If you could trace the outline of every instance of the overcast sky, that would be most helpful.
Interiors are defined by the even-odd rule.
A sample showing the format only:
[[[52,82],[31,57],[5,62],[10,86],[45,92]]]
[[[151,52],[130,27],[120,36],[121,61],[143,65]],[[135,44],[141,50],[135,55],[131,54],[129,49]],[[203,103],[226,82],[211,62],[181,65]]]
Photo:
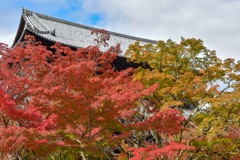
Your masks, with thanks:
[[[171,39],[179,43],[180,37],[202,39],[207,47],[212,50],[216,50],[219,57],[224,58],[232,57],[240,61],[240,0],[1,0],[0,7],[0,42],[6,43],[11,46],[18,28],[22,11],[22,7],[40,13],[66,20],[83,24],[97,27],[112,31],[155,40],[164,40]]]

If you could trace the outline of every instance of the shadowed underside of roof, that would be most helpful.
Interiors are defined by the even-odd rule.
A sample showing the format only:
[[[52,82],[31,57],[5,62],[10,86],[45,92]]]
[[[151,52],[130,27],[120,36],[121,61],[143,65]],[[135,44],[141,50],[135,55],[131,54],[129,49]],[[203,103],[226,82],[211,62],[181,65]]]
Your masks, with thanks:
[[[59,42],[64,45],[76,48],[81,47],[87,47],[91,45],[96,45],[95,40],[96,36],[91,34],[91,31],[99,28],[95,28],[79,24],[66,21],[48,16],[31,11],[23,9],[23,11],[18,31],[13,44],[12,47],[16,46],[18,42],[22,40],[25,34],[30,32],[37,36],[38,36],[45,40],[52,42]],[[110,35],[110,39],[107,43],[111,46],[115,46],[119,43],[121,45],[121,49],[124,53],[126,51],[129,45],[138,41],[143,44],[148,43],[156,43],[156,41],[135,37],[108,31]],[[103,45],[101,49],[105,50],[104,49]]]

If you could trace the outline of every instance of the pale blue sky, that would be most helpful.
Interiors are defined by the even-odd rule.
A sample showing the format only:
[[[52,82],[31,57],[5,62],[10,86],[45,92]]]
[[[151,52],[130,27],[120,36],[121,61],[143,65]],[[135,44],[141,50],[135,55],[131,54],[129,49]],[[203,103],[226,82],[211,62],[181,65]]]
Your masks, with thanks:
[[[157,40],[163,40],[172,39],[175,41],[179,41],[180,37],[189,38],[199,38],[203,40],[208,48],[217,51],[217,55],[223,58],[232,57],[239,60],[240,58],[240,0],[155,0],[1,0],[0,7],[0,41],[11,45],[15,36],[20,20],[22,9],[22,7],[40,13],[55,17],[74,22],[101,28],[108,30],[145,38]]]

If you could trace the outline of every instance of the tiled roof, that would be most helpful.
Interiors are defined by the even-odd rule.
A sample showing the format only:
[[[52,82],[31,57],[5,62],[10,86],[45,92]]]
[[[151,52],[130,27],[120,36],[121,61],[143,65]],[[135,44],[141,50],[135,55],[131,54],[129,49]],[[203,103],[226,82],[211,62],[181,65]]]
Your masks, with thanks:
[[[94,45],[97,43],[93,40],[96,38],[95,35],[91,35],[91,31],[99,28],[95,28],[79,24],[66,21],[48,16],[24,9],[23,10],[22,16],[17,35],[13,44],[13,48],[23,35],[25,31],[29,31],[33,33],[42,38],[51,42],[59,42],[63,44],[68,46],[77,48],[78,47],[86,47],[90,45]],[[129,45],[137,41],[140,41],[140,43],[156,43],[156,41],[135,37],[108,31],[111,34],[109,42],[108,40],[109,45],[115,45],[119,43],[121,44],[121,48],[123,52],[127,49]]]

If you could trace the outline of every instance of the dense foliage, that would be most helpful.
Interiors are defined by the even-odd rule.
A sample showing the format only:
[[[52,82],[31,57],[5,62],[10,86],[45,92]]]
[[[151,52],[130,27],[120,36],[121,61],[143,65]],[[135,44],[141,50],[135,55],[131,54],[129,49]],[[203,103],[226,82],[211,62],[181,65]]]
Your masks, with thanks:
[[[178,44],[170,40],[166,42],[160,40],[157,45],[150,44],[142,45],[138,42],[130,46],[126,54],[130,61],[141,64],[138,69],[129,68],[118,72],[112,64],[120,51],[119,45],[109,47],[109,50],[103,52],[99,49],[102,45],[106,47],[110,36],[104,31],[92,31],[96,36],[97,45],[73,50],[58,43],[48,49],[31,36],[27,36],[25,41],[10,51],[5,44],[0,44],[0,52],[2,56],[0,62],[0,109],[1,113],[0,126],[0,159],[111,159],[204,159],[238,159],[240,147],[240,74],[240,62],[236,62],[232,59],[220,60],[213,51],[209,51],[200,40],[192,39],[184,39]],[[194,111],[191,115],[185,115],[188,110]]]
[[[182,131],[175,137],[177,142],[187,142],[188,145],[196,148],[187,155],[189,159],[239,159],[240,143],[239,133],[240,119],[240,61],[237,62],[233,59],[222,60],[216,56],[215,51],[211,51],[206,48],[201,40],[191,39],[186,39],[182,38],[180,44],[176,43],[171,40],[165,41],[159,41],[156,46],[152,44],[140,45],[138,42],[131,46],[127,52],[130,61],[151,65],[148,70],[139,66],[135,73],[134,78],[143,82],[145,86],[150,86],[156,84],[160,85],[151,97],[151,101],[156,109],[161,111],[171,108],[176,108],[184,113],[191,110],[193,114],[187,115],[187,120],[184,122]],[[162,139],[167,139],[169,137],[161,136]],[[182,155],[179,155],[180,160]]]

